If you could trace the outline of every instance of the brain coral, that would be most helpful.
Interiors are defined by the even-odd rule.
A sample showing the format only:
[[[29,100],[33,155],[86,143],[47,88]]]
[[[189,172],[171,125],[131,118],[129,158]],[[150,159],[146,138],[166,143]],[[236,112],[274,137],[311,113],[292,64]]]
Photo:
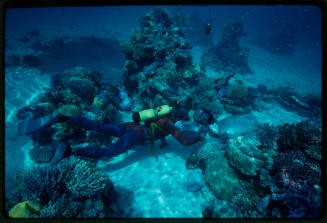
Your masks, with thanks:
[[[245,139],[243,136],[239,136],[239,137],[229,140],[229,143],[226,149],[226,155],[231,165],[242,173],[249,176],[256,176],[259,170],[264,167],[265,161],[267,159],[262,153],[256,146],[256,145],[249,142],[251,140],[242,140]]]

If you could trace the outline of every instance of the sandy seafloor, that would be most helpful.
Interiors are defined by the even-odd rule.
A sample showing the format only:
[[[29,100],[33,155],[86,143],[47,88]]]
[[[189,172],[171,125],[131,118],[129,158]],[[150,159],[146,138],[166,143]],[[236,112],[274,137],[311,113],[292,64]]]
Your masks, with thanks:
[[[206,186],[199,192],[188,192],[186,185],[188,177],[199,176],[199,169],[186,170],[185,161],[189,154],[198,150],[204,142],[201,142],[191,146],[185,147],[180,144],[170,135],[167,139],[168,147],[160,149],[158,141],[155,145],[155,149],[158,159],[151,154],[150,145],[138,146],[132,150],[106,161],[98,161],[98,167],[110,177],[116,189],[121,195],[118,200],[118,206],[128,214],[124,217],[202,217],[202,208],[211,194]],[[50,77],[47,73],[40,75],[40,70],[11,67],[5,70],[6,77],[5,81],[6,95],[5,101],[6,149],[6,187],[9,191],[12,186],[12,181],[8,179],[13,176],[17,171],[28,168],[34,165],[27,155],[32,143],[28,136],[15,136],[17,128],[17,119],[15,115],[16,109],[28,104],[41,92],[43,88],[49,87]],[[236,76],[235,79],[242,79],[247,86],[256,86],[260,84],[268,85],[268,89],[280,86],[290,86],[300,93],[321,92],[320,63],[306,48],[299,48],[289,57],[275,56],[260,48],[250,45],[251,50],[249,64],[254,74]],[[296,123],[307,119],[292,112],[286,110],[278,104],[265,104],[261,112],[252,112],[262,124],[266,122],[276,125],[287,123]],[[202,52],[202,48],[196,47],[192,50],[196,61]],[[125,121],[131,121],[131,113],[125,112],[123,116]],[[207,70],[207,76],[220,75],[211,70]],[[206,140],[214,140],[208,134]],[[223,114],[218,119],[228,116]]]

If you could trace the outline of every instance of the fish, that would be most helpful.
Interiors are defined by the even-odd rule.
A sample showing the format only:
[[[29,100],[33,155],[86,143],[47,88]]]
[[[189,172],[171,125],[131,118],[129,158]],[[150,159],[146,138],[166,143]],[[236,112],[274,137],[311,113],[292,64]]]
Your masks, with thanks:
[[[255,116],[251,114],[248,114],[244,115],[234,115],[223,119],[218,122],[219,130],[219,134],[224,138],[234,138],[238,136],[246,134],[246,133],[254,131],[258,126],[259,124]]]

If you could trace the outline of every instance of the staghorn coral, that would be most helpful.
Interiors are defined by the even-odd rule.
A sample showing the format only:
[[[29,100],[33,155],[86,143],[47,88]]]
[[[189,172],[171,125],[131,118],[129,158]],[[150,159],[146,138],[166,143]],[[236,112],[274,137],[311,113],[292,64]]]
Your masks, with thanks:
[[[56,200],[61,193],[65,193],[66,189],[65,184],[65,176],[64,171],[68,170],[61,170],[58,168],[54,168],[50,166],[40,167],[31,169],[24,172],[16,176],[16,180],[17,194],[19,194],[22,200],[33,200],[38,201],[41,205],[45,205],[51,200]]]

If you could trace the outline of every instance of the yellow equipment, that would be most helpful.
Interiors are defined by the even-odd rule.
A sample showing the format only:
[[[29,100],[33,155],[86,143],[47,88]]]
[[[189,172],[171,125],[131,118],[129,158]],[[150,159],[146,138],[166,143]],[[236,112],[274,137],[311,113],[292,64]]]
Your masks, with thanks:
[[[149,109],[143,110],[139,112],[136,113],[137,119],[139,121],[144,121],[153,119],[154,120],[158,118],[169,114],[173,108],[174,107],[172,107],[168,105],[161,105],[154,109]]]

